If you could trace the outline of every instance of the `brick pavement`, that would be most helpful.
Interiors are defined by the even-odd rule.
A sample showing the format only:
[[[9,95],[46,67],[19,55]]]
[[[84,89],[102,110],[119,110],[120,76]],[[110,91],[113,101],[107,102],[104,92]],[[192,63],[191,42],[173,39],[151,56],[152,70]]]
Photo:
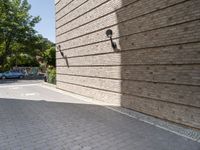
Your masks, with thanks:
[[[0,150],[200,150],[200,144],[180,136],[174,134],[151,125],[118,113],[101,106],[91,104],[79,101],[80,100],[75,99],[36,85],[32,85],[24,87],[22,85],[19,89],[11,90],[8,88],[0,88]],[[39,93],[23,97],[22,91]],[[56,100],[56,98],[64,100],[66,99],[66,103],[47,101],[50,100]],[[9,98],[9,94],[11,94],[15,98]],[[7,94],[7,96],[3,96],[2,92]]]

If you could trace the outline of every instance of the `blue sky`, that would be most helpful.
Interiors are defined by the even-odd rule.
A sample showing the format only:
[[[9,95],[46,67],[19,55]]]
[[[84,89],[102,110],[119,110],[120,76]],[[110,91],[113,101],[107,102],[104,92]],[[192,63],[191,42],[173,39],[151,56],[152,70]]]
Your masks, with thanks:
[[[30,14],[33,16],[39,16],[43,19],[36,25],[35,29],[39,32],[38,33],[43,35],[44,37],[49,39],[50,41],[55,42],[55,13],[54,4],[54,0],[28,0],[32,7],[31,6]]]

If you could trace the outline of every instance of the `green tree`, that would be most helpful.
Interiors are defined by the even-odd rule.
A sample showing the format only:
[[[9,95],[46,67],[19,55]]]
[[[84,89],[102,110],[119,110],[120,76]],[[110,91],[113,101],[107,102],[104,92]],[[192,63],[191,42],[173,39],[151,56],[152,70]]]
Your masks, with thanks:
[[[46,50],[45,51],[43,55],[44,59],[47,64],[47,65],[52,66],[56,67],[55,66],[56,59],[55,56],[56,58],[55,54],[56,52],[55,47],[52,47]]]
[[[30,43],[34,41],[32,40],[37,38],[35,36],[36,32],[34,29],[35,24],[36,24],[40,21],[40,17],[34,17],[29,14],[29,11],[31,7],[27,0],[0,0],[0,19],[1,17],[0,24],[0,64],[4,66],[3,67],[7,65],[7,62],[12,60],[14,55],[16,58],[20,55],[19,50],[25,51],[31,44]]]

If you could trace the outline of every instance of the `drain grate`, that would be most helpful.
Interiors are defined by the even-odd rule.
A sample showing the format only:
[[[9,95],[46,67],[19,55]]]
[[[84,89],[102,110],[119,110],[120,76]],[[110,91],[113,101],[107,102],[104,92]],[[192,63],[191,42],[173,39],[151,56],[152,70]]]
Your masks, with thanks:
[[[183,127],[174,123],[166,121],[150,116],[140,113],[135,111],[120,107],[117,107],[107,106],[108,109],[113,109],[111,110],[116,111],[129,116],[133,118],[135,118],[142,121],[156,126],[163,129],[174,133],[179,135],[190,139],[194,141],[196,141],[200,143],[200,131],[198,130],[193,129],[185,127]]]

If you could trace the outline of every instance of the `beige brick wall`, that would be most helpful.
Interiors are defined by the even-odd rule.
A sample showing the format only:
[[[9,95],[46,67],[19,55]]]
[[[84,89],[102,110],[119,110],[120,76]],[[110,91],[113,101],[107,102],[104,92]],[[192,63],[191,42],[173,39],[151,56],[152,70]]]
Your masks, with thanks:
[[[75,93],[99,100],[120,105],[140,112],[178,123],[200,129],[200,8],[200,0],[60,0],[55,3],[56,9],[56,44],[61,46],[61,50],[67,58],[69,67],[59,51],[56,52],[57,62],[57,87],[67,91]],[[107,29],[113,29],[113,39],[117,44],[118,50],[114,51],[111,46],[110,42],[105,33]]]

